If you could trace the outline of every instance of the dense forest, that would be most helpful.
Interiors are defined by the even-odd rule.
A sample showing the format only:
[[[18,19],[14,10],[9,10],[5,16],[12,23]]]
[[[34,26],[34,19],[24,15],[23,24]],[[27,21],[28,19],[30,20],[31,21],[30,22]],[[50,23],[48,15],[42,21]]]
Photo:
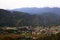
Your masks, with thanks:
[[[8,26],[12,27],[17,26],[15,27],[20,26],[49,26],[56,25],[60,25],[60,15],[54,14],[56,13],[49,12],[38,14],[31,14],[23,12],[13,11],[6,10],[2,9],[0,9],[0,26]]]

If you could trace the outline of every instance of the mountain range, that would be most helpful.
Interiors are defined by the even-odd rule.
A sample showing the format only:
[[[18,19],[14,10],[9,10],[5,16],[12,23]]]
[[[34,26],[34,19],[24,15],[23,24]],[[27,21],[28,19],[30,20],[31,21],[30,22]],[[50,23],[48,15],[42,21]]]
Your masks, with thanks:
[[[11,26],[9,27],[17,26],[15,27],[20,26],[49,26],[56,25],[54,26],[59,25],[60,25],[60,8],[49,8],[45,7],[47,8],[22,8],[18,9],[20,8],[11,10],[0,9],[0,26]]]
[[[40,14],[48,12],[59,14],[60,14],[60,8],[56,7],[51,8],[47,7],[41,8],[31,7],[33,8],[29,8],[25,7],[27,8],[21,8],[13,9],[13,11],[17,11],[21,12],[19,11],[28,13],[33,14]]]

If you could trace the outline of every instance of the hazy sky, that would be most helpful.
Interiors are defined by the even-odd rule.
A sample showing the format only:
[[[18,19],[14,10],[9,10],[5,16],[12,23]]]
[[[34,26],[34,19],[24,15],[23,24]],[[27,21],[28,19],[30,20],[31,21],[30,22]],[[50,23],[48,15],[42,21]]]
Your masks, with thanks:
[[[24,7],[60,7],[60,0],[0,0],[0,8],[3,9],[1,8],[6,9],[11,9]]]

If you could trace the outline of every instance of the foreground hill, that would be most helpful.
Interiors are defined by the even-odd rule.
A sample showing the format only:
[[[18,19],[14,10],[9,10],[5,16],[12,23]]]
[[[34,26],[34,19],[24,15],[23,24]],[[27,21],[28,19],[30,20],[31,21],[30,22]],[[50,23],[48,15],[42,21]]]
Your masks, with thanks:
[[[39,14],[31,14],[23,12],[12,11],[12,12],[7,10],[1,9],[0,10],[0,26],[43,26],[41,25],[45,26],[58,25],[60,25],[60,15],[58,15],[52,12],[48,12],[42,13],[38,15]]]

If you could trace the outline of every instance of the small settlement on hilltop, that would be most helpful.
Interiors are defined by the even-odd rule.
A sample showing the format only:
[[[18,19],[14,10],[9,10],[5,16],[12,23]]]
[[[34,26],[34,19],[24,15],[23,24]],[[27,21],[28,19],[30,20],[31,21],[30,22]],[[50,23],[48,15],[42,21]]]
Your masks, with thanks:
[[[33,34],[51,34],[51,33],[55,34],[59,32],[60,32],[60,26],[56,26],[48,27],[41,27],[35,26],[37,27],[28,26],[25,26],[21,27],[0,27],[0,33],[18,33],[29,32]]]

